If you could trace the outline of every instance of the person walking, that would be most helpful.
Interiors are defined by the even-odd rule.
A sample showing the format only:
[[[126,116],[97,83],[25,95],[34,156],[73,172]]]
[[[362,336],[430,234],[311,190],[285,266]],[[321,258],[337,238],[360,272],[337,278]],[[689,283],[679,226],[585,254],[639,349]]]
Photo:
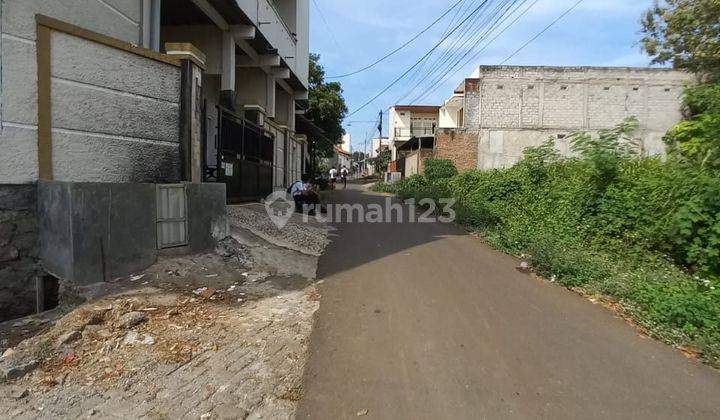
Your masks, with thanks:
[[[331,189],[335,189],[335,186],[338,173],[337,169],[335,167],[331,167],[330,172],[329,170],[330,179],[330,183]]]
[[[347,179],[349,172],[348,168],[344,165],[343,166],[340,171],[340,174],[341,180],[343,184],[344,190],[347,186]]]

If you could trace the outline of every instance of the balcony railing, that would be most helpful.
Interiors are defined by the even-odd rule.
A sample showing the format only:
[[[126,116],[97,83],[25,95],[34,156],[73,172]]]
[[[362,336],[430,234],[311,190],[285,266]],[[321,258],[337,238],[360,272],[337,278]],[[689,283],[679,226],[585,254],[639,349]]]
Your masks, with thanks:
[[[415,127],[407,128],[395,128],[394,132],[396,138],[401,137],[414,137],[431,136],[435,134],[436,130],[436,125],[433,124],[432,126]]]
[[[275,0],[267,0],[267,4],[272,11],[274,12],[276,17],[280,24],[284,27],[285,31],[292,41],[297,42],[297,37],[290,28],[287,22],[283,18],[278,8],[278,6],[275,2]],[[258,8],[260,7],[258,4]]]

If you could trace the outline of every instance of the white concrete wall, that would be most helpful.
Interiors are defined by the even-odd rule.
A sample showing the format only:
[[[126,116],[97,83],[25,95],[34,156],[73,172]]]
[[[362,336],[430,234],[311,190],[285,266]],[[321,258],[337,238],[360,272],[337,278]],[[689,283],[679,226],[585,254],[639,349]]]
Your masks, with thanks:
[[[296,26],[296,35],[297,39],[296,50],[295,68],[294,71],[304,86],[308,87],[309,67],[310,24],[310,0],[296,0],[297,21]]]
[[[389,133],[388,133],[391,144],[397,139],[395,133],[397,129],[410,129],[411,112],[406,110],[400,111],[396,110],[394,107],[389,110]],[[407,137],[401,137],[396,140],[399,140],[407,140]]]
[[[308,0],[296,0],[296,12],[299,21],[295,23],[297,42],[291,33],[290,25],[286,25],[278,10],[270,0],[234,0],[261,34],[278,50],[278,54],[284,59],[290,69],[299,79],[303,86],[307,87],[307,80],[309,49],[309,5]]]
[[[388,146],[389,144],[388,139],[386,138],[381,138],[377,137],[372,139],[372,146],[370,152],[369,150],[369,155],[372,159],[378,156],[378,151],[381,147],[382,146]]]
[[[53,32],[51,39],[52,49],[51,70],[52,150],[54,179],[58,181],[93,182],[141,182],[176,181],[180,179],[179,166],[179,129],[180,71],[178,67],[145,58],[63,33]]]
[[[465,126],[472,130],[480,131],[478,168],[486,169],[511,166],[520,159],[525,148],[538,145],[549,137],[558,138],[575,131],[594,132],[613,127],[632,115],[638,118],[640,126],[637,136],[641,141],[642,153],[649,155],[663,155],[666,151],[661,139],[667,130],[682,119],[681,106],[684,85],[693,81],[692,76],[682,72],[660,69],[610,68],[569,68],[500,66],[479,68],[480,79],[466,83],[465,102]],[[569,146],[560,138],[557,145],[564,154],[569,154]]]
[[[27,183],[36,181],[38,176],[37,147],[37,76],[35,43],[36,35],[35,14],[42,14],[134,44],[140,43],[142,14],[140,0],[1,0],[0,5],[1,28],[0,57],[0,157],[0,183]]]

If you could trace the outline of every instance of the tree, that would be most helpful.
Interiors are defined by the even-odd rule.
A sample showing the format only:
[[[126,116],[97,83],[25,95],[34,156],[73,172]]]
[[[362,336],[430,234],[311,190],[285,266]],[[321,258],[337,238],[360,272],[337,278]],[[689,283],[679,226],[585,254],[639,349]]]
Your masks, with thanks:
[[[308,118],[325,131],[327,138],[334,142],[339,142],[345,132],[342,126],[342,123],[348,111],[343,95],[343,91],[340,83],[336,82],[327,83],[325,80],[325,70],[319,62],[320,58],[319,54],[310,54],[309,83],[309,101]],[[317,153],[321,156],[329,156],[332,152],[332,145],[325,142],[318,142],[317,147]]]
[[[391,160],[391,151],[387,148],[381,148],[374,162],[375,165],[375,169],[377,173],[383,172],[387,170],[387,167]]]
[[[720,81],[720,18],[720,0],[655,0],[654,6],[645,12],[641,20],[643,37],[642,44],[644,51],[653,58],[652,62],[656,64],[672,63],[675,68],[688,70],[710,81]]]

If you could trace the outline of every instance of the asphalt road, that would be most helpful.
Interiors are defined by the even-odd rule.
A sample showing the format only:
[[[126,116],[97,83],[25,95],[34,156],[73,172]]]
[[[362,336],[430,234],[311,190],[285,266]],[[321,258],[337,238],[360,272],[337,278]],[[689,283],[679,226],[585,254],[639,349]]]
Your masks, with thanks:
[[[720,419],[720,373],[663,344],[637,334],[635,329],[606,309],[556,285],[537,280],[516,270],[517,259],[494,251],[452,224],[387,223],[377,224],[341,223],[319,266],[321,302],[310,344],[310,358],[305,373],[298,419],[539,419]],[[350,189],[333,193],[335,201],[366,204],[383,202],[385,198]]]

